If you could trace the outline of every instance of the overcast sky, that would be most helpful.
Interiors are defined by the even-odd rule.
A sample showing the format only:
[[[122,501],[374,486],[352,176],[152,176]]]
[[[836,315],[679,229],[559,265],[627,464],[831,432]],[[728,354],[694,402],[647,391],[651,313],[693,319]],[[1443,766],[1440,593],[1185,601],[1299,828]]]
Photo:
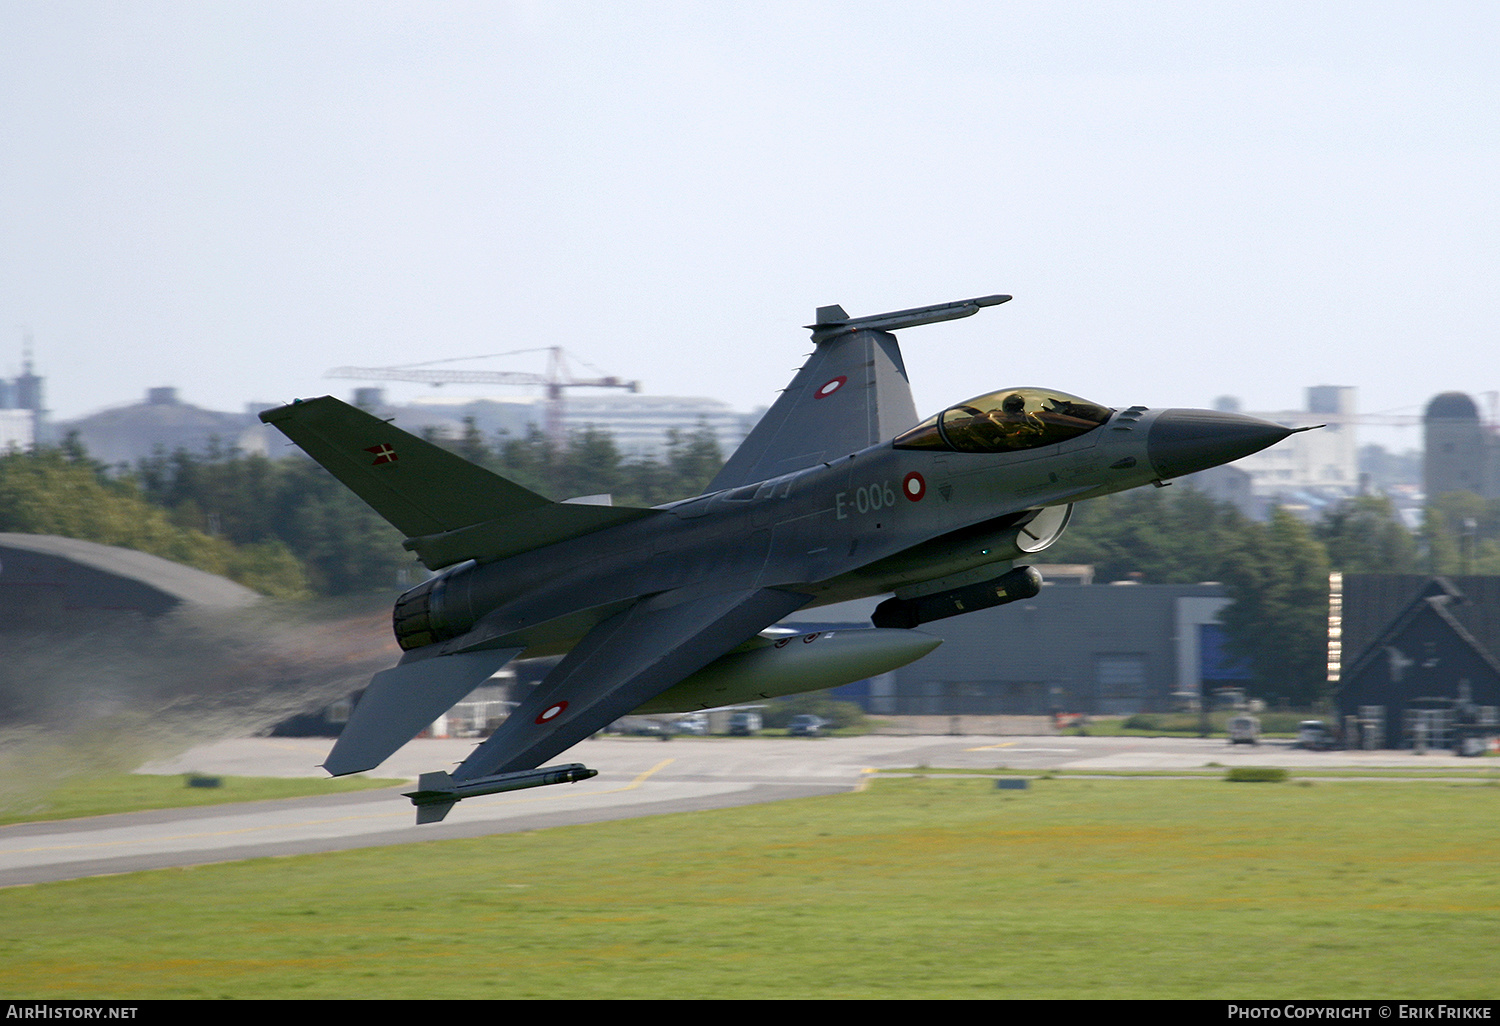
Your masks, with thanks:
[[[0,0],[0,374],[15,374],[27,329],[57,418],[137,400],[149,386],[177,385],[186,401],[217,410],[353,388],[321,376],[337,364],[386,365],[559,344],[604,372],[642,380],[651,393],[716,396],[746,410],[769,402],[810,348],[804,329],[817,305],[840,303],[855,316],[1004,291],[1016,300],[965,321],[911,329],[901,335],[920,413],[1005,385],[1048,384],[1109,405],[1202,406],[1229,392],[1251,409],[1297,408],[1308,384],[1357,385],[1363,411],[1416,411],[1436,391],[1500,389],[1500,30],[1496,3],[1264,2],[811,3],[643,2],[103,2]],[[475,366],[541,371],[538,355]]]

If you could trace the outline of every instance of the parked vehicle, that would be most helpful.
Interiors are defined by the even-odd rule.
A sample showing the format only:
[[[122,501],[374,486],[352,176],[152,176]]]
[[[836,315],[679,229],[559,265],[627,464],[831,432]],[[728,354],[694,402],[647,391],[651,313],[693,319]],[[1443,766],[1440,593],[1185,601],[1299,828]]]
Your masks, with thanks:
[[[1299,723],[1296,746],[1308,750],[1325,751],[1337,748],[1337,740],[1331,727],[1322,720],[1304,720]]]
[[[762,718],[759,712],[751,710],[737,710],[730,716],[728,733],[733,736],[749,736],[758,733],[762,728]]]
[[[1247,714],[1240,714],[1229,717],[1226,724],[1229,742],[1233,744],[1250,744],[1254,745],[1259,744],[1260,722],[1257,717]]]
[[[689,713],[676,717],[674,725],[676,732],[683,735],[704,736],[708,733],[708,717],[701,713]]]
[[[788,736],[815,737],[820,737],[824,735],[827,722],[818,716],[809,714],[799,714],[790,720],[787,730]]]

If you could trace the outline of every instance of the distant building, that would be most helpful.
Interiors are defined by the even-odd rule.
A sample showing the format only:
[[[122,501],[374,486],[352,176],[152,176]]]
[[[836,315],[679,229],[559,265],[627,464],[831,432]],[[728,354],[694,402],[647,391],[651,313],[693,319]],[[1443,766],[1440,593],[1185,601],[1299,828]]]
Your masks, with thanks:
[[[1359,493],[1358,448],[1356,435],[1357,389],[1350,387],[1325,385],[1307,388],[1306,410],[1259,412],[1250,414],[1291,428],[1323,424],[1321,429],[1299,433],[1230,465],[1249,474],[1251,492],[1256,499],[1291,507],[1303,507],[1314,513]]]
[[[1229,601],[1221,585],[1091,585],[1084,569],[1058,567],[1044,572],[1052,583],[1034,598],[921,625],[921,631],[944,639],[944,644],[923,659],[867,682],[838,689],[835,696],[858,701],[869,713],[895,715],[1035,715],[1065,712],[1108,714],[1167,711],[1223,686],[1244,686],[1250,671],[1226,654],[1218,613]],[[805,630],[867,627],[877,598],[802,611],[783,624]]]
[[[13,448],[26,450],[40,440],[45,440],[45,410],[43,396],[43,379],[34,373],[28,340],[22,373],[13,379],[0,379],[0,453]]]
[[[744,414],[721,401],[704,397],[655,396],[640,394],[603,395],[568,395],[563,408],[562,428],[569,433],[594,428],[609,434],[624,457],[657,458],[666,448],[669,430],[690,436],[705,427],[715,434],[721,453],[727,457],[738,446],[758,418],[758,414]],[[533,430],[545,430],[545,401],[540,399],[502,399],[463,397],[432,397],[400,405],[388,404],[380,388],[355,389],[353,404],[394,417],[397,424],[413,434],[432,429],[448,439],[461,436],[469,419],[490,443],[498,432],[522,439]]]
[[[0,453],[15,449],[24,450],[31,448],[36,440],[34,415],[32,411],[0,408]]]
[[[1500,498],[1500,440],[1493,425],[1482,423],[1478,408],[1469,396],[1460,392],[1446,392],[1434,397],[1429,403],[1424,414],[1424,485],[1427,496],[1432,497],[1451,492],[1467,491],[1486,498]]]
[[[108,409],[74,421],[61,422],[55,427],[59,439],[75,433],[92,457],[111,467],[130,466],[160,450],[168,453],[181,449],[197,454],[234,451],[264,455],[270,453],[274,431],[259,421],[255,413],[264,406],[255,403],[243,413],[226,413],[207,410],[182,402],[174,387],[149,388],[144,402]]]
[[[1333,575],[1330,582],[1330,680],[1338,684],[1334,702],[1349,745],[1370,748],[1406,748],[1420,744],[1457,749],[1500,733],[1500,576],[1451,577],[1383,574]]]

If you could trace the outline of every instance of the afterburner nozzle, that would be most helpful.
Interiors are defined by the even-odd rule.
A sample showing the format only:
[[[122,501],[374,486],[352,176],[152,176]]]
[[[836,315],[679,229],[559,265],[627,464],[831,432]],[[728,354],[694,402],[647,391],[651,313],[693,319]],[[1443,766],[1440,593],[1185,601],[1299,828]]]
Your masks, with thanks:
[[[1159,413],[1151,427],[1147,445],[1148,459],[1162,480],[1183,476],[1235,461],[1259,451],[1285,438],[1297,430],[1257,418],[1235,413],[1190,409],[1170,409]]]

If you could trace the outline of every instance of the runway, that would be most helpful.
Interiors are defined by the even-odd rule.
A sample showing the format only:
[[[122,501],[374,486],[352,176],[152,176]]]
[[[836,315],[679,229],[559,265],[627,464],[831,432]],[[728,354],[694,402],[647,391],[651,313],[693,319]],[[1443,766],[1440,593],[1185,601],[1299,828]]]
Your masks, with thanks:
[[[599,769],[599,776],[585,782],[465,800],[442,823],[417,827],[403,787],[341,795],[147,812],[0,827],[0,887],[160,868],[525,831],[557,826],[768,802],[852,790],[873,769],[904,767],[1067,769],[1191,769],[1215,762],[1223,765],[1430,768],[1450,765],[1473,770],[1479,760],[1408,752],[1302,752],[1284,744],[1229,746],[1223,740],[1133,738],[892,736],[876,735],[856,738],[814,739],[602,738],[585,741],[563,757]],[[143,772],[270,776],[323,776],[318,766],[332,742],[312,739],[253,738],[202,746],[175,759],[143,767]],[[414,779],[419,772],[449,767],[462,760],[474,742],[418,739],[370,775]]]

